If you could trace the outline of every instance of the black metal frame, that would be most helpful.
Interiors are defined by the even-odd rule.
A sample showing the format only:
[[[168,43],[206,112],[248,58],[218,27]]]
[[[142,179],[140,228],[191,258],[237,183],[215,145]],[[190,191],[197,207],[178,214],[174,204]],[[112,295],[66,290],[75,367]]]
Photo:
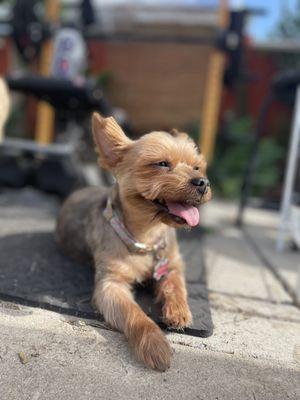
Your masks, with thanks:
[[[258,154],[259,146],[264,130],[265,123],[268,112],[274,100],[287,101],[291,104],[293,104],[295,97],[297,87],[300,83],[300,70],[289,70],[280,73],[273,78],[269,92],[265,97],[262,103],[259,113],[250,154],[243,178],[238,214],[236,221],[236,225],[240,227],[243,225],[243,219],[245,210],[247,206],[252,189]]]

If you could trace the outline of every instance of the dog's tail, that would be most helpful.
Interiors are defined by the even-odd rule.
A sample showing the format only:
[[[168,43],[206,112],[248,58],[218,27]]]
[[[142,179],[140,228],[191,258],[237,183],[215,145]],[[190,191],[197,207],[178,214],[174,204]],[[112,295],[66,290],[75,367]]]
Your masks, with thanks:
[[[4,134],[3,131],[7,118],[9,114],[10,106],[10,99],[8,89],[6,84],[3,78],[0,77],[0,143],[2,142]]]

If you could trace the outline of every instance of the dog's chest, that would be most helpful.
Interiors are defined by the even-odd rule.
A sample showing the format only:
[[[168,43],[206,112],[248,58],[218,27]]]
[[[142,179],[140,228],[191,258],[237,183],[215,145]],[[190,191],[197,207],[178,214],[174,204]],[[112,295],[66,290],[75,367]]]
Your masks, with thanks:
[[[141,283],[144,281],[152,279],[155,277],[155,272],[158,266],[164,262],[164,260],[167,260],[163,251],[159,256],[153,254],[139,255],[131,255],[129,261],[132,271],[134,279],[137,283]]]

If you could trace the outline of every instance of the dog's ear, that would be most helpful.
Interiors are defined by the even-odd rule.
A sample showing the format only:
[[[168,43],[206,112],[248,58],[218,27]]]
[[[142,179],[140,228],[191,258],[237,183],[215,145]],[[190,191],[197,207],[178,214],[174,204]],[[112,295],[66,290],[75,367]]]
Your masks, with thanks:
[[[183,139],[189,139],[189,135],[187,133],[178,131],[176,128],[172,128],[169,132],[169,134],[173,136],[173,137],[177,137]]]
[[[132,142],[125,134],[113,117],[105,118],[101,117],[99,113],[94,113],[92,117],[92,129],[93,133],[94,141],[96,145],[96,150],[99,154],[99,159],[100,165],[104,168],[108,169],[112,169],[121,161],[124,154],[126,150]]]

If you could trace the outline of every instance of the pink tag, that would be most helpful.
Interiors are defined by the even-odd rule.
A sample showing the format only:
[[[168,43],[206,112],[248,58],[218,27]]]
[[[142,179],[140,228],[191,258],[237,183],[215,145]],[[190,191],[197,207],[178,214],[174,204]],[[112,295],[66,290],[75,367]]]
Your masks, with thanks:
[[[168,259],[160,259],[155,266],[153,275],[154,279],[158,281],[162,278],[168,275],[169,271],[168,265],[169,265]]]

